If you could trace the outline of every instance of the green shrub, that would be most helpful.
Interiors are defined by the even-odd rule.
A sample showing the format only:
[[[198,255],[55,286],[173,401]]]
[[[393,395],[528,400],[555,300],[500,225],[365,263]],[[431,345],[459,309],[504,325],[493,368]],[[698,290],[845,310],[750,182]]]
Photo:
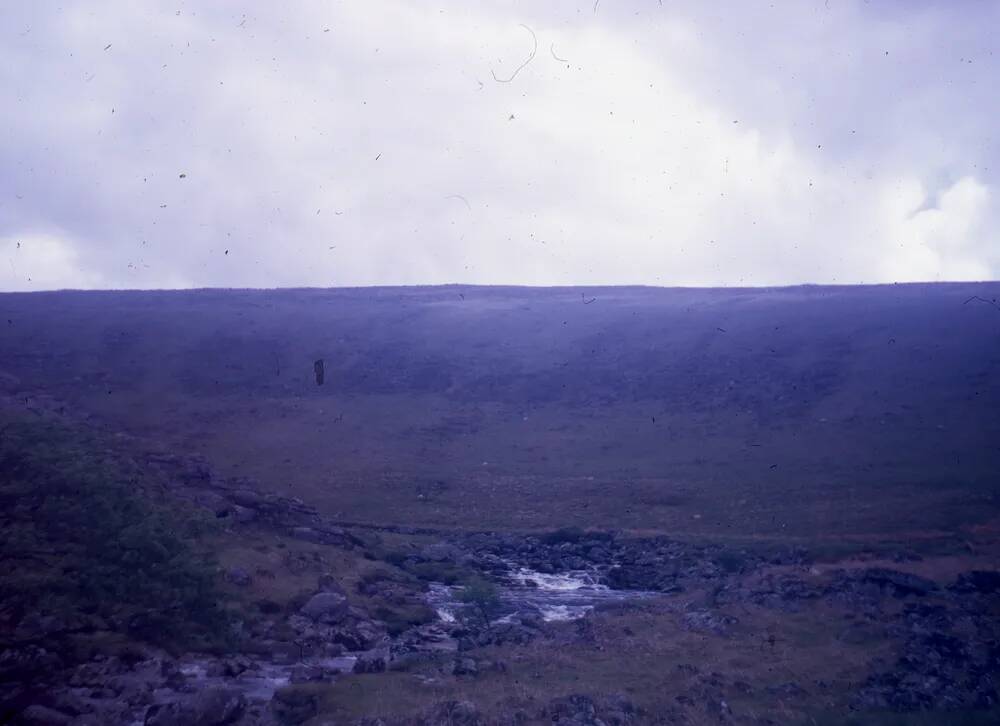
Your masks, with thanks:
[[[475,617],[484,623],[488,623],[497,613],[501,605],[498,588],[491,582],[481,578],[471,578],[464,587],[456,593],[456,598],[470,607]]]
[[[227,632],[227,617],[216,588],[214,563],[197,551],[192,541],[205,526],[201,517],[185,516],[152,499],[142,488],[141,474],[104,455],[96,441],[68,428],[43,421],[20,421],[7,425],[0,440],[0,548],[7,560],[0,595],[27,608],[42,607],[65,615],[77,611],[116,617],[145,639],[171,641],[191,637],[207,637],[216,640]]]
[[[743,571],[747,563],[747,558],[745,554],[741,552],[732,550],[724,550],[715,557],[715,562],[722,570],[728,574],[737,574]]]

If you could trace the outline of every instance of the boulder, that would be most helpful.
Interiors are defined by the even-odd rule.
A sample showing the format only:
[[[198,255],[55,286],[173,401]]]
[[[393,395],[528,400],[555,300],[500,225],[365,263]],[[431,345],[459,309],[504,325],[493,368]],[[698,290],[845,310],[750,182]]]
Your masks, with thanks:
[[[342,545],[348,545],[352,543],[352,539],[342,528],[330,526],[320,527],[296,526],[291,529],[290,533],[293,538],[319,544]]]
[[[346,596],[337,592],[327,591],[314,594],[299,612],[317,622],[333,624],[340,623],[348,613],[349,606]]]
[[[956,592],[969,593],[991,594],[1000,592],[1000,572],[996,571],[974,570],[960,574],[956,582],[952,587]]]
[[[357,674],[370,673],[379,673],[385,671],[390,659],[389,651],[386,649],[377,649],[360,654],[353,667],[353,672]]]
[[[20,716],[20,722],[28,726],[59,726],[63,724],[70,724],[74,719],[72,716],[48,707],[37,704],[34,704],[23,710]]]
[[[375,645],[375,642],[366,638],[352,627],[343,627],[330,630],[329,637],[330,642],[347,651],[358,651],[365,650]]]
[[[725,636],[729,634],[731,626],[738,623],[738,618],[720,613],[713,612],[709,610],[695,610],[684,614],[683,624],[686,629],[694,631],[707,632],[720,636]]]
[[[317,589],[321,592],[335,592],[341,594],[345,594],[344,590],[340,585],[334,575],[329,573],[325,573],[318,576],[317,581]]]
[[[34,640],[64,634],[72,628],[61,618],[50,615],[43,615],[36,613],[30,613],[21,620],[16,629],[15,634],[18,639],[25,640]]]
[[[433,705],[419,723],[430,725],[446,724],[450,726],[478,726],[485,723],[477,707],[469,701],[450,700]]]
[[[859,579],[863,582],[876,585],[899,599],[910,595],[924,596],[937,590],[938,586],[931,580],[909,573],[882,568],[868,568],[862,572]]]
[[[253,670],[260,667],[246,656],[238,655],[233,657],[211,661],[206,668],[206,675],[210,677],[217,677],[234,678],[249,670]]]
[[[147,710],[144,722],[145,726],[189,726],[193,724],[208,726],[223,726],[234,723],[242,717],[246,709],[246,700],[242,693],[236,689],[220,687],[210,687],[203,689],[188,697],[181,700],[163,704],[155,704]]]
[[[99,657],[91,661],[81,664],[74,669],[68,684],[75,687],[98,686],[105,682],[111,677],[128,670],[118,657]]]
[[[320,682],[325,680],[325,673],[323,668],[315,666],[298,665],[291,670],[290,677],[290,682],[294,684],[314,682]]]
[[[423,559],[434,562],[456,562],[465,554],[462,550],[454,545],[444,542],[441,542],[428,545],[421,550],[420,555]]]
[[[267,503],[267,498],[259,492],[247,489],[236,490],[229,493],[230,500],[243,507],[255,510],[263,506]]]
[[[554,723],[591,724],[596,723],[597,709],[593,700],[588,696],[581,694],[574,694],[569,696],[553,699],[545,709],[545,715],[551,718]]]
[[[202,507],[218,518],[223,518],[230,515],[232,505],[226,498],[215,492],[209,491],[200,491],[196,498],[197,503]]]
[[[634,590],[655,591],[668,593],[683,590],[677,580],[678,571],[674,565],[667,563],[652,565],[624,565],[611,568],[603,578],[603,583],[612,589],[621,590]]]
[[[280,723],[292,726],[303,723],[316,715],[318,708],[318,700],[316,695],[310,691],[293,686],[280,689],[275,692],[270,703],[271,710],[275,717]]]
[[[38,674],[51,672],[62,667],[62,663],[59,657],[43,648],[33,645],[28,645],[21,648],[14,648],[3,651],[0,655],[0,681],[14,681],[27,680]]]
[[[479,672],[478,665],[474,659],[466,657],[461,657],[454,660],[451,664],[450,671],[453,676],[476,676]]]
[[[238,522],[244,524],[249,523],[257,519],[258,514],[255,509],[237,504],[233,504],[231,510],[233,519]]]
[[[191,709],[194,716],[194,723],[216,725],[220,726],[233,723],[243,715],[246,707],[246,699],[240,691],[228,688],[205,688],[198,692],[191,701]]]

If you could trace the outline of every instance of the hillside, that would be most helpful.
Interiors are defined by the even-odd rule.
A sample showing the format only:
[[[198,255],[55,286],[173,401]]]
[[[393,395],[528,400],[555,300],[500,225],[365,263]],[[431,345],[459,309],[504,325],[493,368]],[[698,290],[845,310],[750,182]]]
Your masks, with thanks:
[[[63,292],[0,295],[0,368],[3,390],[28,402],[44,394],[76,413],[140,437],[155,447],[200,455],[216,470],[267,490],[300,497],[333,519],[351,522],[463,529],[536,529],[575,525],[702,537],[769,538],[921,537],[993,520],[1000,504],[1000,312],[990,301],[1000,295],[1000,283],[762,289],[539,288],[459,287],[257,291]],[[317,386],[313,362],[324,360],[324,383]]]
[[[338,290],[41,293],[0,295],[0,495],[4,501],[0,606],[0,721],[16,723],[285,726],[330,724],[409,726],[544,724],[985,724],[997,721],[1000,665],[1000,415],[1000,284],[749,290],[445,288]]]

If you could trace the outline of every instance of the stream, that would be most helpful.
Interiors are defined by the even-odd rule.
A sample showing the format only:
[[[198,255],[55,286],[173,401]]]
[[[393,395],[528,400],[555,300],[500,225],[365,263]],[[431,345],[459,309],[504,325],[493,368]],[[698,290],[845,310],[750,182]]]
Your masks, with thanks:
[[[613,590],[600,583],[598,573],[585,570],[568,571],[556,574],[547,574],[520,567],[513,567],[507,574],[499,589],[499,596],[505,614],[498,622],[505,622],[522,615],[537,615],[547,622],[573,620],[582,617],[599,604],[648,597],[654,594],[636,591]],[[432,584],[426,599],[444,622],[455,622],[463,604],[455,598],[461,587],[436,583]]]
[[[580,570],[548,575],[514,565],[500,583],[499,592],[503,615],[493,622],[510,622],[519,616],[533,616],[549,622],[574,620],[582,617],[598,604],[647,597],[655,593],[613,590],[599,583],[597,572]],[[191,656],[182,660],[179,665],[183,674],[203,687],[237,687],[249,701],[264,702],[270,699],[276,690],[292,682],[292,673],[299,668],[321,669],[329,674],[351,672],[359,654],[346,654],[338,657],[307,658],[292,664],[251,658],[252,667],[235,678],[209,675],[210,658]],[[463,605],[456,596],[461,587],[432,583],[426,595],[427,602],[434,608],[443,624],[457,622]]]

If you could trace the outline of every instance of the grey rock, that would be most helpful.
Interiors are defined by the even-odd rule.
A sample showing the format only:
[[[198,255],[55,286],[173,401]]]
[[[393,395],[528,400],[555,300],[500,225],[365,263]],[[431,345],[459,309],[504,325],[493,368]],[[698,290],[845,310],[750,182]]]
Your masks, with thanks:
[[[468,701],[449,700],[435,705],[429,710],[420,722],[429,726],[479,726],[485,722],[476,706]]]
[[[312,666],[300,665],[293,668],[290,674],[290,682],[294,684],[314,682],[320,682],[325,680],[325,674],[322,668]]]
[[[233,491],[229,493],[229,498],[238,505],[251,509],[257,509],[263,506],[267,503],[267,498],[259,492],[245,489]]]
[[[322,592],[335,592],[341,594],[345,594],[345,592],[333,574],[327,573],[323,573],[317,579],[317,589]]]
[[[420,553],[421,557],[427,560],[437,562],[444,562],[448,561],[455,562],[459,560],[465,553],[459,548],[454,545],[443,542],[428,545],[422,549]]]
[[[451,664],[451,674],[457,676],[474,676],[478,675],[479,670],[475,660],[467,657],[462,657],[454,660]]]
[[[341,622],[348,613],[349,604],[346,597],[340,593],[327,591],[315,594],[301,609],[301,613],[315,621],[334,624]]]
[[[43,648],[33,645],[28,645],[23,647],[9,649],[0,653],[0,680],[8,680],[12,681],[28,679],[40,673],[50,672],[61,667],[62,663],[59,657]]]
[[[215,687],[202,689],[193,695],[181,700],[163,704],[155,704],[147,710],[144,722],[145,726],[189,726],[193,724],[208,726],[223,726],[234,723],[241,718],[246,709],[246,699],[240,691],[230,688]]]
[[[42,705],[34,704],[25,709],[20,716],[21,722],[28,726],[59,726],[63,724],[69,724],[74,720],[72,716]]]
[[[685,614],[683,622],[686,629],[695,631],[706,632],[721,636],[729,635],[730,626],[738,623],[738,618],[706,610],[696,610]]]
[[[70,629],[69,625],[60,618],[50,615],[46,616],[32,613],[22,619],[16,630],[16,636],[21,639],[29,640],[57,635],[65,632]]]
[[[258,515],[257,511],[249,507],[238,504],[234,504],[232,507],[232,516],[235,521],[245,524],[252,522],[257,519]]]
[[[1000,572],[996,571],[978,570],[974,570],[960,574],[956,582],[952,587],[956,592],[969,593],[991,594],[1000,592]]]
[[[548,705],[545,710],[545,715],[550,717],[554,723],[568,725],[575,724],[594,726],[602,722],[597,718],[597,706],[590,697],[582,694],[573,694],[568,696],[554,699]]]
[[[285,688],[277,691],[272,698],[270,705],[272,712],[279,723],[293,726],[304,722],[316,715],[318,708],[317,698],[314,694],[293,688]]]
[[[195,717],[195,722],[220,726],[233,723],[241,717],[246,707],[246,699],[240,691],[228,688],[207,688],[198,692],[191,701],[191,708]]]
[[[321,544],[346,545],[351,543],[351,539],[342,528],[327,526],[322,528],[303,526],[296,526],[291,529],[290,533],[292,537],[301,540]]]
[[[379,673],[385,671],[390,660],[390,655],[388,649],[378,649],[361,654],[353,666],[353,672],[357,674],[368,673]]]
[[[865,582],[875,584],[897,597],[904,597],[908,595],[922,596],[938,590],[938,586],[931,580],[913,574],[882,568],[870,568],[862,571],[861,580]]]

